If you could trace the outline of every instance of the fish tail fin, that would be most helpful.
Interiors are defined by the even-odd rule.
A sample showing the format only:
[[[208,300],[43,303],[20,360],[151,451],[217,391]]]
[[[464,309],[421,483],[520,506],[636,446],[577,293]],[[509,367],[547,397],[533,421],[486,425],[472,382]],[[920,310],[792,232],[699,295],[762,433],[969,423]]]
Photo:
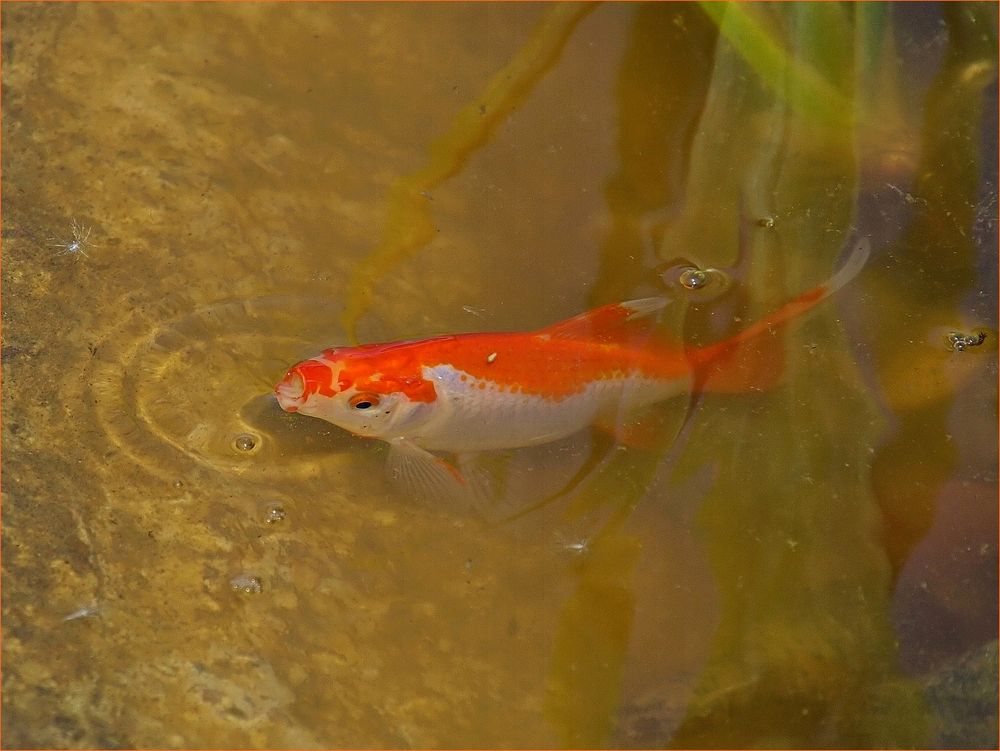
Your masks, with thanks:
[[[695,375],[695,387],[702,390],[729,393],[766,390],[774,386],[780,378],[784,368],[784,352],[781,341],[777,335],[779,327],[809,310],[840,289],[856,277],[867,261],[870,251],[869,241],[864,237],[854,247],[844,264],[829,280],[799,295],[749,327],[722,342],[702,348],[688,350],[688,357]]]
[[[769,390],[777,384],[784,370],[784,350],[776,330],[772,328],[762,328],[751,336],[737,336],[706,348],[688,352],[693,374],[692,388],[697,392],[738,393]],[[767,337],[759,335],[764,331],[768,331]]]

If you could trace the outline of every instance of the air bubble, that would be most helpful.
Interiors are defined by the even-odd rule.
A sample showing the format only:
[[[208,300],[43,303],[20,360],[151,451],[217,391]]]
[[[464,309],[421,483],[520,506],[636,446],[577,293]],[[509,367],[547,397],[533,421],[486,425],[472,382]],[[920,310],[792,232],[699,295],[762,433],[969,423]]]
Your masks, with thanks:
[[[706,286],[710,281],[709,276],[705,271],[695,268],[690,268],[685,270],[679,275],[678,280],[679,284],[683,287],[690,290],[697,290]]]
[[[233,441],[233,445],[236,450],[242,452],[248,452],[253,451],[257,444],[257,440],[254,435],[246,434],[239,434]]]
[[[677,258],[658,267],[657,272],[664,286],[676,294],[682,294],[684,298],[692,302],[703,303],[716,299],[727,292],[731,286],[731,279],[727,273],[715,268],[701,268],[689,259]]]

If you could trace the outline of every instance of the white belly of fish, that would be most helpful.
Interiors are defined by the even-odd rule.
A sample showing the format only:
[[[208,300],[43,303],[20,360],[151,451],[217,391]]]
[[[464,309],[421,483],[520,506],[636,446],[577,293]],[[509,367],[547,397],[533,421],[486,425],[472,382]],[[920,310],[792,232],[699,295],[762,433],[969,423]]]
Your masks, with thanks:
[[[515,448],[546,443],[568,436],[598,421],[613,422],[625,419],[637,409],[668,398],[684,391],[687,383],[659,381],[641,377],[610,378],[592,382],[579,392],[557,400],[510,390],[493,382],[480,380],[444,365],[424,369],[423,376],[434,382],[437,394],[431,417],[408,439],[424,449],[457,452],[469,452]]]

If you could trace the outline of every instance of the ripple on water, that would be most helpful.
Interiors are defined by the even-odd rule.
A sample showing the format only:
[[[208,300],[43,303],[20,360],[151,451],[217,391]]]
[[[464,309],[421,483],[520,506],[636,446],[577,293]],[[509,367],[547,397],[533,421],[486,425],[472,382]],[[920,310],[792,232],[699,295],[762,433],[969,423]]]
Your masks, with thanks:
[[[154,475],[170,480],[197,467],[252,479],[257,474],[270,480],[324,476],[334,469],[336,453],[353,447],[357,440],[330,425],[282,413],[270,392],[273,384],[289,364],[337,341],[336,309],[326,300],[276,296],[224,302],[194,308],[177,299],[137,310],[108,330],[95,358],[89,386],[99,422],[117,448]]]

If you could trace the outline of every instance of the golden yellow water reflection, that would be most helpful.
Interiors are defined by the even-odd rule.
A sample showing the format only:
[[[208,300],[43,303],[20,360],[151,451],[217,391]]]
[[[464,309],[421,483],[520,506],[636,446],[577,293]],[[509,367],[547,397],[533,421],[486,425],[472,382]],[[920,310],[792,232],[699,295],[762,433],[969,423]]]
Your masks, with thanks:
[[[3,4],[4,742],[5,747],[589,747],[996,746],[996,6],[985,4],[98,4]],[[469,331],[534,329],[602,303],[660,293],[672,299],[662,326],[692,344],[719,340],[832,274],[848,242],[869,236],[873,256],[859,280],[781,335],[782,382],[763,391],[679,399],[657,411],[641,447],[590,435],[483,459],[506,483],[504,504],[485,520],[415,503],[385,481],[383,449],[319,421],[280,413],[269,390],[287,365],[328,345]],[[698,267],[719,284],[686,290],[677,270]]]

